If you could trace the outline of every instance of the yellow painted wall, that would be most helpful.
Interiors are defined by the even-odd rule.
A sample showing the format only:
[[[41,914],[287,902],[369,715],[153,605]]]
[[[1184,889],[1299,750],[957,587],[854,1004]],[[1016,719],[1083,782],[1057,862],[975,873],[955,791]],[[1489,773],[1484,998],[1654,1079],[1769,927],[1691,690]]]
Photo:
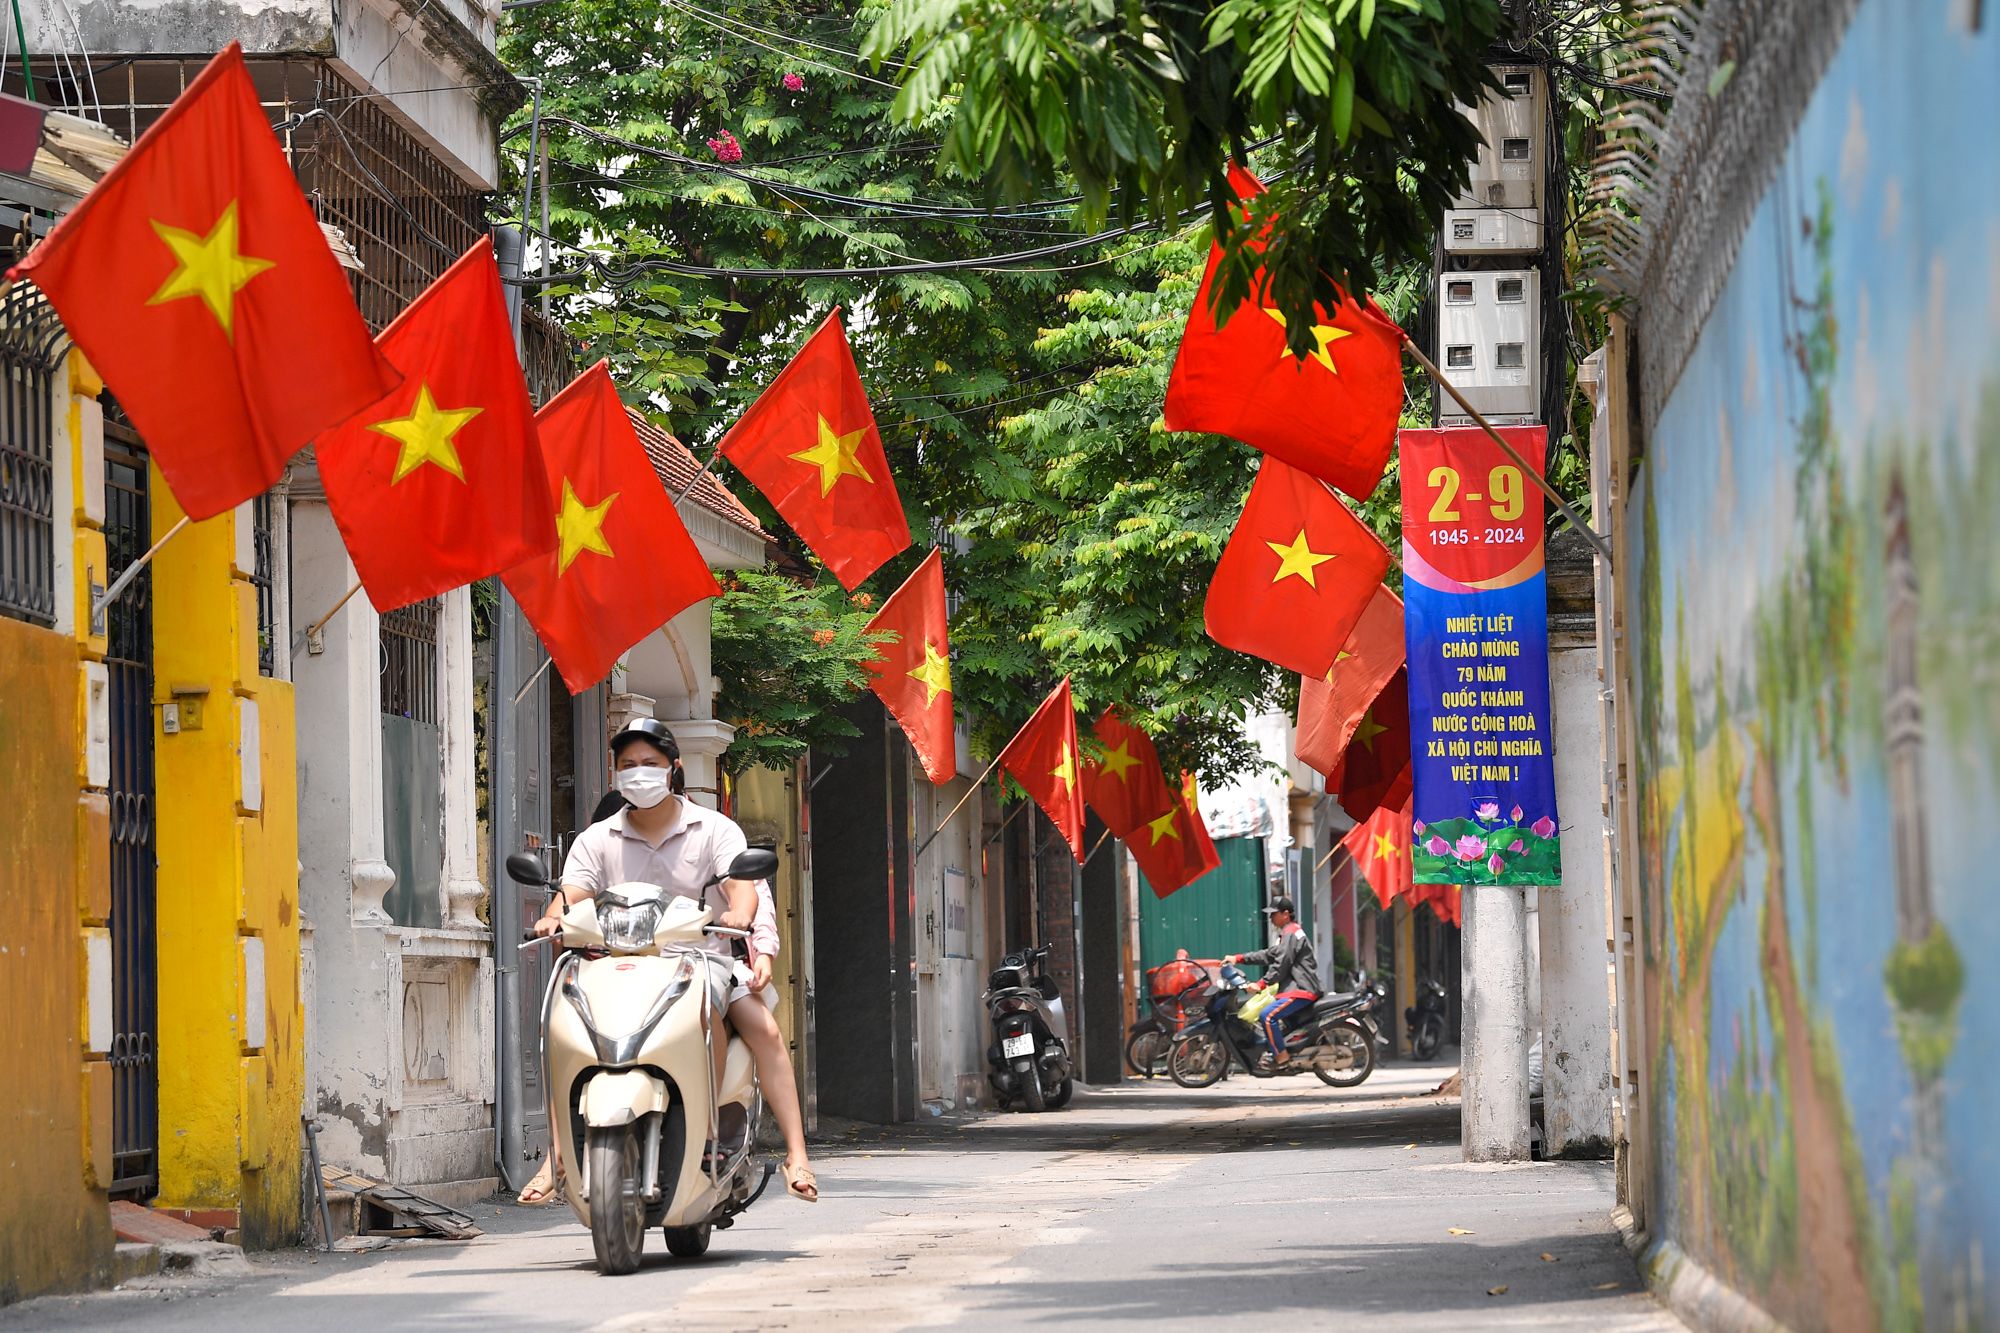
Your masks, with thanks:
[[[0,785],[8,804],[7,836],[0,838],[0,912],[7,920],[0,956],[0,1122],[0,1304],[31,1295],[103,1284],[109,1275],[112,1242],[105,1202],[89,1178],[93,1127],[83,1081],[84,956],[78,918],[84,902],[78,804],[77,665],[74,643],[64,635],[0,617]],[[103,1134],[108,1157],[108,1114]]]
[[[236,559],[235,515],[225,515],[194,525],[170,542],[156,559],[153,578],[156,704],[179,704],[183,730],[167,736],[156,707],[159,964],[160,1207],[239,1211],[246,1247],[283,1245],[298,1239],[302,1215],[299,1163],[303,1064],[297,881],[296,762],[291,687],[258,676],[256,591]],[[258,810],[245,809],[242,751],[250,706],[257,710],[262,787]],[[156,539],[182,516],[155,471],[152,512]],[[248,1004],[262,989],[263,1037],[259,1046]],[[255,955],[249,941],[262,942],[261,988],[244,972]],[[200,707],[200,728],[188,726],[189,704]]]
[[[773,894],[781,945],[781,955],[774,966],[773,979],[779,990],[780,1007],[775,1015],[792,1055],[795,1068],[803,1079],[803,1042],[805,1034],[805,1003],[800,928],[802,917],[800,895],[803,846],[797,819],[797,770],[753,768],[734,779],[735,817],[751,842],[774,844],[780,858]]]

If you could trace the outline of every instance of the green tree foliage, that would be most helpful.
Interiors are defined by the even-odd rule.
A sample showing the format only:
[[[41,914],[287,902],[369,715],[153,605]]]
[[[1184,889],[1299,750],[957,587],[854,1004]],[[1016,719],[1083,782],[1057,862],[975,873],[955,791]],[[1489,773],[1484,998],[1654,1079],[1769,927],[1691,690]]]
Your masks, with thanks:
[[[741,723],[724,762],[732,772],[755,766],[787,767],[814,746],[835,746],[859,733],[837,709],[867,686],[867,675],[860,662],[872,656],[878,636],[867,632],[870,596],[852,600],[834,583],[809,583],[790,576],[753,570],[728,576],[723,594],[712,602],[712,655],[730,668],[719,675],[718,712]]]
[[[1167,223],[1205,204],[1226,253],[1213,299],[1223,313],[1247,298],[1259,263],[1268,274],[1270,300],[1286,314],[1295,353],[1312,350],[1310,307],[1334,299],[1336,282],[1350,290],[1372,289],[1387,264],[1427,256],[1436,221],[1465,182],[1477,135],[1456,106],[1476,101],[1490,79],[1483,62],[1503,23],[1498,0],[1229,0],[1193,4],[979,0],[891,0],[863,49],[880,62],[902,57],[894,114],[902,124],[940,123],[944,164],[984,183],[995,199],[1045,198],[1074,182],[1087,224],[1111,217]],[[1282,175],[1242,223],[1230,214],[1226,165],[1261,143],[1274,144]],[[1245,244],[1261,235],[1269,245],[1256,255]]]

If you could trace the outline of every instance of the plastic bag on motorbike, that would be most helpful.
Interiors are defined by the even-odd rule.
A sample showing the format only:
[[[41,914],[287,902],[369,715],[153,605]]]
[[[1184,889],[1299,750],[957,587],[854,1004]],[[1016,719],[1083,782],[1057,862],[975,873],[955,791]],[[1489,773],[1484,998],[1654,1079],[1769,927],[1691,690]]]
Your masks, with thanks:
[[[1249,996],[1237,1011],[1237,1016],[1243,1021],[1254,1026],[1258,1023],[1263,1013],[1274,1006],[1280,1001],[1276,991],[1267,990]]]

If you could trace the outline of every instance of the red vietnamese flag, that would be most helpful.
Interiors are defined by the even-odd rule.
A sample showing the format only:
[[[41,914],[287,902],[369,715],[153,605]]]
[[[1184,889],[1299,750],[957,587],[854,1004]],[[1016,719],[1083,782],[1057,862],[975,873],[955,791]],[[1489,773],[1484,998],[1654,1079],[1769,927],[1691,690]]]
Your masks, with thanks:
[[[720,451],[753,482],[847,589],[853,590],[884,562],[912,544],[906,518],[837,307],[725,436]]]
[[[1022,786],[1057,828],[1080,863],[1084,859],[1083,836],[1085,809],[1079,777],[1077,737],[1069,677],[1065,678],[1002,751],[998,764]]]
[[[1352,819],[1366,820],[1382,805],[1399,806],[1411,793],[1413,780],[1406,669],[1399,669],[1363,714],[1339,765],[1329,776],[1329,785],[1337,792],[1339,803]]]
[[[1156,897],[1164,898],[1219,866],[1219,857],[1195,806],[1192,774],[1185,776],[1182,789],[1171,793],[1163,813],[1145,822],[1125,841]]]
[[[1222,645],[1258,656],[1305,676],[1325,677],[1379,587],[1391,560],[1386,548],[1321,481],[1276,460],[1265,459],[1209,586],[1204,617],[1208,634]]]
[[[898,639],[879,646],[877,656],[868,663],[872,688],[899,722],[917,754],[930,781],[941,786],[956,776],[957,762],[947,626],[947,602],[940,550],[934,549],[868,623],[868,631],[894,631]]]
[[[1342,844],[1381,905],[1386,908],[1399,896],[1418,901],[1414,891],[1412,835],[1410,801],[1406,798],[1398,807],[1382,806],[1343,837]]]
[[[1269,304],[1261,269],[1254,280],[1251,298],[1219,329],[1209,299],[1222,252],[1213,246],[1204,277],[1191,309],[1168,386],[1164,415],[1166,429],[1224,434],[1322,478],[1355,498],[1366,498],[1380,479],[1394,443],[1404,395],[1401,354],[1402,332],[1371,300],[1342,302],[1330,313],[1316,306],[1315,349],[1301,362],[1287,348],[1284,317]],[[1239,167],[1231,167],[1231,178],[1240,199],[1263,192],[1261,182]]]
[[[396,391],[316,440],[315,453],[329,505],[369,598],[379,611],[392,610],[510,568],[556,547],[555,517],[527,388],[518,364],[499,272],[490,243],[482,238],[383,332],[376,345],[406,377]]]
[[[9,280],[30,275],[51,301],[68,331],[140,433],[181,509],[194,520],[224,512],[274,485],[292,456],[318,432],[381,398],[400,378],[375,349],[337,263],[259,103],[238,44],[229,44],[120,161],[26,258],[8,271]]]
[[[1419,906],[1429,906],[1434,914],[1442,921],[1456,927],[1462,926],[1462,894],[1459,885],[1423,884],[1414,886],[1411,896],[1413,904]]]
[[[1196,873],[1205,873],[1219,866],[1219,854],[1200,814],[1198,803],[1198,785],[1195,773],[1183,772],[1180,792],[1182,807],[1187,814],[1193,836],[1190,840],[1192,855],[1202,868]]]
[[[1328,678],[1302,677],[1295,752],[1299,760],[1322,774],[1330,774],[1336,767],[1365,712],[1404,661],[1406,652],[1402,600],[1385,585],[1378,587],[1364,613],[1338,653]]]
[[[1155,747],[1144,731],[1120,719],[1116,708],[1107,708],[1094,725],[1094,734],[1104,747],[1102,757],[1084,763],[1082,781],[1085,800],[1114,835],[1130,843],[1135,832],[1175,804],[1174,790],[1168,786]]]
[[[572,693],[580,693],[605,676],[621,655],[688,606],[720,590],[654,470],[618,396],[606,363],[600,360],[542,408],[536,419],[558,536],[557,548],[508,570],[501,578],[532,624]]]

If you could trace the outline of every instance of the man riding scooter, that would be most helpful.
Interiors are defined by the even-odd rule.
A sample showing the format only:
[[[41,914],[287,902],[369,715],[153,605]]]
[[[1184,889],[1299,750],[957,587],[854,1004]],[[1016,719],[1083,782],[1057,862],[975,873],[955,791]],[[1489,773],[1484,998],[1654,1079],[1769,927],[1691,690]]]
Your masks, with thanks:
[[[1269,1049],[1265,1058],[1273,1070],[1285,1071],[1292,1060],[1283,1040],[1286,1023],[1309,1013],[1322,992],[1314,951],[1310,940],[1296,920],[1294,902],[1288,897],[1278,896],[1263,910],[1279,933],[1277,941],[1266,949],[1228,957],[1224,962],[1260,965],[1267,969],[1265,977],[1250,988],[1257,991],[1274,990],[1278,1001],[1260,1015],[1259,1023]]]
[[[741,829],[724,815],[688,801],[677,743],[666,725],[647,717],[632,722],[610,740],[615,788],[630,806],[583,831],[572,846],[547,912],[535,925],[536,935],[557,935],[566,908],[619,883],[642,882],[709,904],[707,882],[727,868],[747,844]],[[808,1160],[799,1100],[785,1043],[765,1001],[770,977],[770,956],[757,950],[757,935],[753,928],[751,964],[738,963],[713,942],[708,974],[714,1014],[723,1015],[750,1049],[763,1094],[784,1136],[788,1155],[781,1169],[789,1194],[815,1202],[819,1193]],[[751,883],[732,879],[719,883],[720,925],[736,930],[752,928],[757,912],[757,891]],[[522,1202],[538,1202],[551,1195],[557,1162],[548,1177],[533,1181]],[[726,1044],[719,1034],[714,1046],[719,1058]]]

